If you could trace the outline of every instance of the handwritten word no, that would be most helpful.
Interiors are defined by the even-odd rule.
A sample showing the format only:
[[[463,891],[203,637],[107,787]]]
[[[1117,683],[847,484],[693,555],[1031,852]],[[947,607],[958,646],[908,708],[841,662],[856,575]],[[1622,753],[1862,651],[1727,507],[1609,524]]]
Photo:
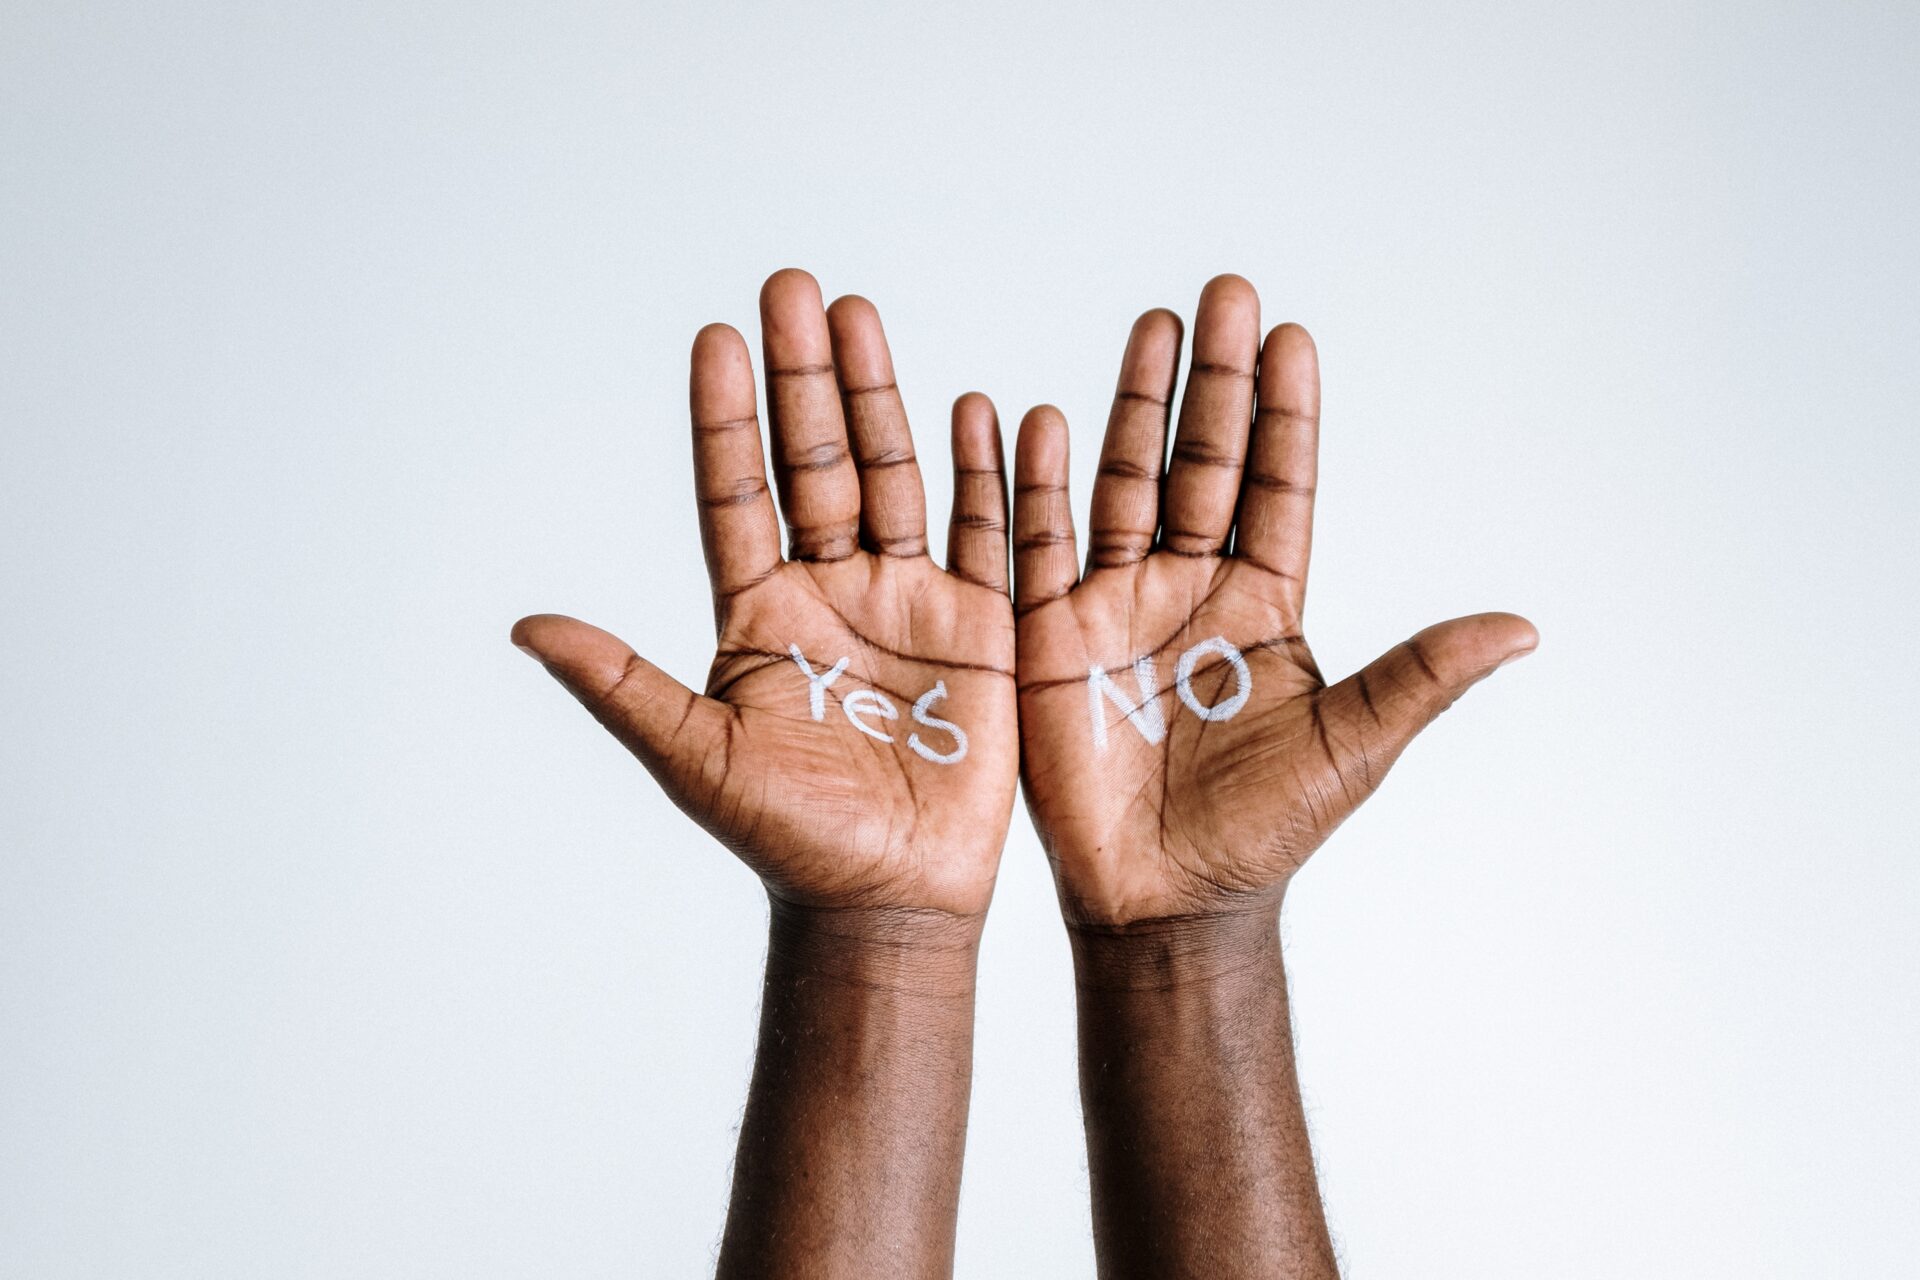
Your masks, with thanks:
[[[1252,690],[1252,674],[1240,650],[1222,637],[1214,637],[1197,643],[1182,654],[1175,666],[1175,690],[1180,701],[1203,721],[1225,721],[1238,714],[1248,701]],[[1131,665],[1141,701],[1132,703],[1102,667],[1092,667],[1088,679],[1089,704],[1093,741],[1097,749],[1104,750],[1109,741],[1103,697],[1116,705],[1150,745],[1160,743],[1168,731],[1159,702],[1158,672],[1152,656],[1142,656]],[[1211,706],[1203,705],[1192,689],[1192,677],[1198,661],[1208,653],[1220,655],[1233,669],[1237,686],[1235,695]]]
[[[930,748],[917,732],[909,734],[907,746],[922,758],[937,764],[949,765],[958,763],[968,752],[968,735],[957,725],[929,714],[933,705],[948,696],[943,680],[915,700],[910,711],[911,718],[918,725],[950,734],[954,743],[952,751],[942,753]],[[857,689],[841,698],[841,708],[848,721],[860,732],[885,743],[895,742],[894,737],[862,717],[876,717],[882,721],[896,721],[900,715],[893,701],[883,694],[871,689]],[[797,645],[789,644],[789,654],[808,682],[809,711],[815,722],[824,720],[826,692],[849,666],[849,658],[843,657],[824,672],[816,672]]]

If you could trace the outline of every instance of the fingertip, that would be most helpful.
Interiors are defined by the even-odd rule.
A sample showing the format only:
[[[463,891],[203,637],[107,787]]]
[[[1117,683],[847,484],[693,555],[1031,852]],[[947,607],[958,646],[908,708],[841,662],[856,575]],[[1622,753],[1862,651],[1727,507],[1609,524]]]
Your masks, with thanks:
[[[762,340],[768,354],[769,376],[775,376],[784,369],[804,367],[831,362],[833,336],[824,316],[821,292],[813,276],[797,268],[786,268],[772,274],[763,285],[760,300]]]
[[[1196,310],[1191,357],[1195,367],[1220,366],[1220,372],[1253,373],[1260,340],[1260,302],[1251,284],[1240,276],[1228,274],[1214,277],[1203,287]]]
[[[1517,614],[1501,611],[1492,611],[1471,616],[1461,621],[1473,626],[1478,632],[1480,638],[1497,642],[1507,649],[1529,651],[1538,646],[1538,631],[1529,620]]]
[[[731,325],[723,322],[712,322],[701,327],[694,339],[692,348],[695,359],[735,354],[745,355],[747,351],[746,342],[740,332]]]
[[[1141,315],[1134,323],[1123,356],[1120,377],[1120,388],[1155,395],[1166,394],[1177,371],[1177,363],[1184,336],[1183,326],[1178,316],[1166,308],[1155,308]]]
[[[579,650],[581,639],[603,639],[624,650],[624,645],[605,632],[570,616],[552,612],[525,616],[514,624],[510,638],[515,645],[547,662],[575,654]]]
[[[1202,289],[1200,301],[1203,306],[1228,307],[1241,310],[1249,309],[1257,313],[1259,301],[1257,292],[1249,280],[1235,273],[1222,273],[1210,279]]]
[[[1489,612],[1455,619],[1429,627],[1414,637],[1414,643],[1421,652],[1431,655],[1436,666],[1456,671],[1466,678],[1475,678],[1527,655],[1538,646],[1538,632],[1528,620],[1518,615],[1504,612]]]
[[[955,399],[952,409],[952,440],[956,466],[964,460],[977,460],[984,454],[997,464],[1002,452],[996,409],[989,397],[977,391],[968,391]]]
[[[752,357],[743,336],[729,324],[712,323],[702,327],[694,337],[689,364],[690,407],[696,427],[705,421],[746,417],[754,414],[755,398]]]
[[[1297,422],[1301,417],[1317,421],[1320,401],[1319,375],[1317,349],[1308,331],[1297,323],[1287,322],[1276,326],[1268,333],[1260,351],[1258,369],[1259,380],[1258,399],[1263,408],[1276,407],[1288,410]]]
[[[1022,418],[1016,439],[1016,469],[1022,473],[1039,471],[1064,473],[1067,467],[1069,442],[1066,419],[1060,410],[1048,403],[1032,407]]]
[[[977,391],[968,391],[955,398],[952,409],[953,415],[956,421],[963,419],[974,421],[995,416],[995,408],[990,398],[984,393]]]
[[[517,647],[535,654],[545,652],[546,644],[553,636],[569,627],[584,625],[565,615],[546,613],[539,613],[523,617],[514,623],[510,633],[510,640]]]
[[[1030,427],[1037,431],[1047,431],[1065,427],[1066,421],[1063,412],[1053,405],[1044,403],[1031,407],[1023,417],[1021,427],[1024,432]]]
[[[835,360],[843,376],[861,384],[882,384],[892,382],[893,375],[890,351],[877,309],[866,298],[856,295],[845,295],[835,300],[826,313],[829,336]]]
[[[760,298],[763,337],[772,342],[797,341],[810,348],[820,344],[819,339],[825,337],[822,296],[817,281],[808,273],[797,268],[786,268],[772,274],[763,285]]]
[[[1502,659],[1500,665],[1505,665],[1530,655],[1538,648],[1540,640],[1538,629],[1527,619],[1519,615],[1508,613],[1495,613],[1487,616],[1499,619],[1508,643],[1508,654]]]
[[[877,324],[879,320],[878,308],[868,299],[858,294],[847,294],[835,299],[826,309],[830,322],[840,324],[865,321]]]
[[[821,293],[817,280],[808,272],[798,267],[786,267],[773,272],[764,282],[761,292],[761,300],[763,308],[774,302],[797,298],[804,300],[810,296],[817,304],[821,298]]]
[[[1179,315],[1170,309],[1156,306],[1143,313],[1135,320],[1132,331],[1135,337],[1142,338],[1170,333],[1176,340],[1183,335],[1184,325]]]
[[[510,644],[537,660],[541,656],[533,641],[533,637],[541,622],[552,615],[537,614],[523,617],[514,622],[510,630]]]
[[[616,681],[633,655],[631,649],[611,633],[569,616],[557,614],[536,614],[520,619],[510,632],[513,643],[571,682],[587,686],[606,685]]]
[[[1267,335],[1265,342],[1269,349],[1285,354],[1317,354],[1317,347],[1309,331],[1297,322],[1288,321],[1274,326]]]

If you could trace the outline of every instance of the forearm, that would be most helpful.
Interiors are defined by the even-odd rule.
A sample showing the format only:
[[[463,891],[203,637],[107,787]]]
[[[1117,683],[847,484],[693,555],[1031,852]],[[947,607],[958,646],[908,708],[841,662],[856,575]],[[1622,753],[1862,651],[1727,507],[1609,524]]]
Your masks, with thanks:
[[[1250,914],[1147,922],[1109,929],[1077,928],[1072,935],[1078,993],[1081,1081],[1089,1150],[1096,1247],[1102,1276],[1329,1277],[1338,1275],[1320,1202],[1296,1077],[1276,905]]]
[[[719,1277],[944,1276],[950,1274],[971,1070],[971,1043],[979,922],[936,912],[801,909],[774,901],[758,1050],[735,1164],[732,1198],[719,1263]]]

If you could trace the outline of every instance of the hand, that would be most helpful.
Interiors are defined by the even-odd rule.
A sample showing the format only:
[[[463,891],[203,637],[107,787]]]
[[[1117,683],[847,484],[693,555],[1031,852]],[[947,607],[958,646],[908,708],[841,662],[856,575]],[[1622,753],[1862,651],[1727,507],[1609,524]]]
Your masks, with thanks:
[[[1182,328],[1171,312],[1149,311],[1135,324],[1126,348],[1093,496],[1087,574],[1078,578],[1069,496],[1066,422],[1044,405],[1026,416],[1016,448],[1014,531],[1020,720],[1025,790],[1071,924],[1102,926],[1235,910],[1274,902],[1293,872],[1373,790],[1410,740],[1475,681],[1536,646],[1533,626],[1513,614],[1487,613],[1430,626],[1346,680],[1327,685],[1301,632],[1314,496],[1319,395],[1316,350],[1303,328],[1281,324],[1260,343],[1258,297],[1246,280],[1224,275],[1206,285],[1197,310],[1192,363],[1169,467],[1161,471]]]
[[[604,631],[556,614],[521,619],[512,634],[644,763],[677,805],[759,872],[777,901],[808,908],[911,908],[976,918],[987,907],[1008,822],[1017,770],[1012,619],[1006,584],[1006,490],[993,406],[977,394],[960,398],[953,412],[955,495],[947,571],[928,558],[921,477],[879,316],[866,300],[846,296],[824,312],[817,284],[802,271],[781,271],[767,281],[761,299],[774,470],[790,539],[785,560],[763,467],[751,358],[739,333],[721,324],[702,329],[693,346],[691,384],[695,484],[719,642],[703,696],[697,696]]]

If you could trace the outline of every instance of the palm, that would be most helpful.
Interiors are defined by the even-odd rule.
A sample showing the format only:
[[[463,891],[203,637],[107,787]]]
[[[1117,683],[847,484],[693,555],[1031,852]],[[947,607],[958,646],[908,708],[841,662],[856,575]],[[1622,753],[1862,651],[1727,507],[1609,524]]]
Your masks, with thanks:
[[[1276,890],[1378,783],[1410,738],[1469,683],[1532,643],[1531,627],[1510,615],[1484,615],[1430,628],[1347,680],[1327,686],[1302,634],[1318,411],[1317,366],[1304,331],[1284,325],[1259,345],[1257,301],[1244,281],[1228,277],[1208,285],[1196,327],[1194,368],[1164,486],[1161,477],[1167,410],[1179,346],[1178,322],[1162,311],[1143,316],[1130,341],[1096,486],[1088,570],[1078,579],[1066,496],[1064,425],[1051,410],[1037,410],[1023,427],[1017,470],[1018,683],[1026,792],[1069,912],[1084,921],[1110,923],[1212,910]]]
[[[725,624],[706,689],[716,709],[700,725],[713,763],[697,775],[682,806],[701,815],[709,829],[790,895],[833,902],[985,903],[1003,839],[1017,750],[1010,674],[1013,665],[1011,610],[1006,596],[943,572],[924,558],[901,561],[863,554],[834,564],[788,563],[738,604]],[[951,732],[913,724],[908,710],[938,683],[946,692],[929,713],[957,724],[965,735],[965,756],[950,767],[923,758],[909,744],[916,731],[927,751],[949,757],[962,745]],[[818,672],[847,656],[850,665],[826,692],[824,722],[811,719],[806,680],[788,647],[797,647]],[[897,719],[861,712],[861,720],[892,739],[889,743],[852,727],[839,696],[857,687],[885,696]],[[781,849],[777,864],[758,851]]]
[[[1005,487],[992,407],[980,396],[963,397],[954,411],[955,498],[948,571],[928,559],[920,476],[877,315],[862,299],[842,299],[826,314],[810,276],[784,271],[770,279],[762,297],[774,472],[790,541],[784,558],[763,464],[752,365],[738,333],[712,325],[694,343],[692,389],[696,489],[719,637],[705,695],[695,695],[606,633],[556,614],[523,619],[514,633],[643,761],[678,805],[755,868],[776,895],[811,906],[908,907],[975,915],[987,905],[1010,810],[1017,766],[1011,607],[1006,592]]]
[[[1029,800],[1057,849],[1151,849],[1158,862],[1138,868],[1140,876],[1162,895],[1203,898],[1209,888],[1252,889],[1270,883],[1293,866],[1351,805],[1340,770],[1314,731],[1314,706],[1323,685],[1303,642],[1286,640],[1297,633],[1240,566],[1155,557],[1131,567],[1097,571],[1070,596],[1037,609],[1020,621],[1021,698]],[[1236,634],[1260,699],[1230,720],[1218,722],[1176,713],[1177,699],[1163,699],[1164,738],[1155,744],[1131,727],[1118,707],[1103,703],[1107,741],[1103,750],[1091,738],[1088,675],[1092,667],[1105,669],[1131,694],[1130,668],[1138,655],[1152,656],[1167,685],[1179,654],[1201,639]],[[1196,671],[1191,686],[1209,706],[1234,693],[1233,671],[1223,662]],[[1128,617],[1124,632],[1111,625],[1116,614]]]

